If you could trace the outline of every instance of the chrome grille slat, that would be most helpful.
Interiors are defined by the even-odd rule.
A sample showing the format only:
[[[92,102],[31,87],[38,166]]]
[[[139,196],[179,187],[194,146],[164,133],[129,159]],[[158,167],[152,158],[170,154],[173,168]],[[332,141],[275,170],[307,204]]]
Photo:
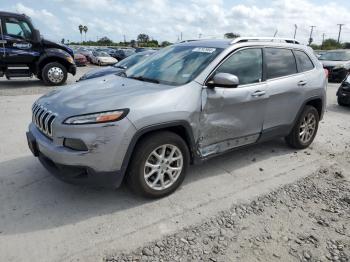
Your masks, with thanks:
[[[41,132],[47,136],[51,138],[52,138],[52,126],[57,115],[43,106],[37,103],[33,103],[35,104],[32,107],[32,121]]]

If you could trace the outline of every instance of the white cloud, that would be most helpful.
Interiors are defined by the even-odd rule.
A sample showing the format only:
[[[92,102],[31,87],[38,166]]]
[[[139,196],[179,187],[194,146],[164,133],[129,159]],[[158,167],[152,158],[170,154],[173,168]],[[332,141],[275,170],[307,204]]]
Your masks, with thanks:
[[[88,25],[89,29],[87,37],[92,39],[105,35],[114,40],[120,41],[125,33],[127,39],[135,39],[139,33],[146,33],[155,39],[175,41],[182,31],[184,39],[197,38],[200,33],[203,38],[222,37],[227,32],[234,32],[249,36],[272,36],[277,29],[279,37],[292,37],[294,32],[294,24],[298,24],[298,31],[297,38],[305,43],[308,38],[311,24],[317,26],[314,32],[314,37],[319,43],[324,32],[327,37],[337,38],[337,23],[344,23],[349,25],[344,27],[342,40],[350,41],[350,7],[345,5],[341,6],[335,2],[317,3],[310,0],[272,0],[268,2],[261,2],[257,0],[248,0],[239,4],[234,4],[230,1],[216,0],[142,0],[134,1],[112,0],[58,0],[52,1],[42,0],[39,8],[34,9],[34,4],[28,7],[20,3],[15,4],[17,10],[25,13],[44,24],[50,24],[47,28],[53,29],[58,36],[77,40],[81,38],[76,26],[80,24]]]

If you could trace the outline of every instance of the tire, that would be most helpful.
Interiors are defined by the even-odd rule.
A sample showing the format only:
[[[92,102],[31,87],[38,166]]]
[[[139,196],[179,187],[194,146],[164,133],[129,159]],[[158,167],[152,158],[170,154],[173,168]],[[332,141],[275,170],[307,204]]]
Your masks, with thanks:
[[[127,177],[127,183],[131,190],[137,194],[150,198],[160,198],[168,195],[175,191],[180,186],[184,179],[190,162],[190,154],[186,142],[181,137],[174,133],[165,131],[154,133],[142,139],[135,147],[133,156],[131,160]],[[170,155],[173,151],[173,158],[180,158],[167,164]],[[161,159],[162,152],[165,152],[165,158]],[[170,178],[169,169],[171,169],[172,176]],[[146,167],[146,163],[150,164]],[[152,169],[149,165],[153,166]],[[162,186],[162,180],[163,182],[163,189]]]
[[[44,82],[46,85],[55,86],[63,85],[66,82],[67,78],[67,69],[61,64],[57,62],[52,62],[45,65],[42,71],[42,78]]]
[[[300,149],[304,149],[308,147],[313,141],[317,133],[319,121],[319,116],[318,112],[315,107],[306,105],[303,110],[291,132],[285,139],[288,145],[293,148]],[[304,125],[304,132],[302,135],[302,125]]]
[[[337,99],[338,105],[343,106],[348,106],[348,104],[344,102],[344,100],[340,97],[338,95]]]

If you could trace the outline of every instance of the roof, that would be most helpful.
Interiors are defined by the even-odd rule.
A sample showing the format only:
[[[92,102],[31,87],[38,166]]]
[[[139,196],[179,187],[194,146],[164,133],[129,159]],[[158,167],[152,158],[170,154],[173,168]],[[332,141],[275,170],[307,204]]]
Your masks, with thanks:
[[[192,46],[222,48],[226,49],[227,48],[234,45],[245,45],[249,46],[256,45],[262,45],[275,46],[288,47],[304,49],[306,46],[299,44],[298,40],[292,39],[277,38],[257,37],[240,37],[242,38],[230,39],[213,39],[201,40],[203,39],[195,40],[189,40],[178,43],[178,45],[188,46]]]
[[[10,17],[23,18],[27,18],[29,17],[24,14],[15,13],[9,12],[0,11],[0,16],[5,17]]]

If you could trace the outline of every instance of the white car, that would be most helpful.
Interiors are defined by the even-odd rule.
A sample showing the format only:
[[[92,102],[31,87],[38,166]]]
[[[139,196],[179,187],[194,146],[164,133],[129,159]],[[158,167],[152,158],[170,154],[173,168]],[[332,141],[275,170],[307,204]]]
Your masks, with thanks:
[[[112,57],[107,53],[106,52],[102,52],[92,51],[93,54],[91,58],[91,62],[94,64],[100,65],[109,65],[114,64],[118,62],[118,60]]]

